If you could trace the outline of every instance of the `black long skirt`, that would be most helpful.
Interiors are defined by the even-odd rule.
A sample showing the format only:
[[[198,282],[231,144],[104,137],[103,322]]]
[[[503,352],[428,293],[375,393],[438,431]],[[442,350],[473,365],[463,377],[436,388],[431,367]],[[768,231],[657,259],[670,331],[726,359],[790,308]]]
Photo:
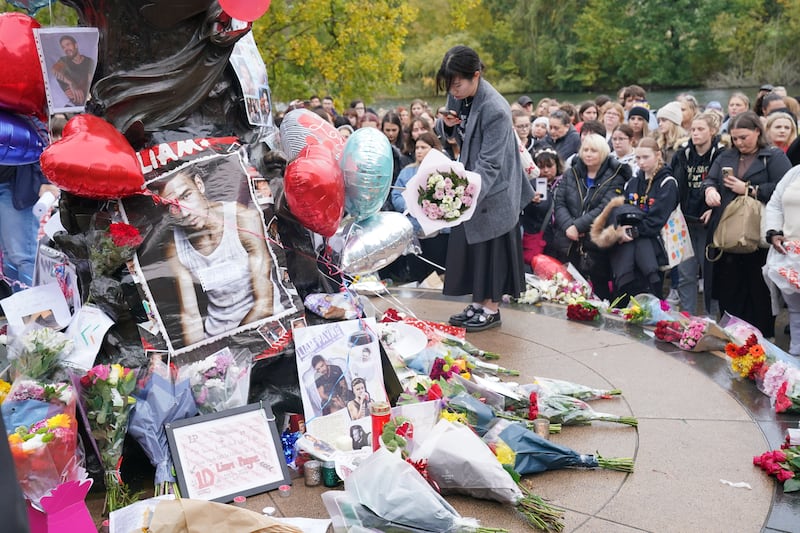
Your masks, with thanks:
[[[472,295],[475,302],[489,301],[500,302],[504,294],[517,298],[525,290],[524,267],[521,233],[518,224],[507,233],[491,240],[470,245],[467,242],[463,224],[453,228],[449,240],[443,294],[453,296]]]
[[[743,320],[758,328],[765,337],[772,337],[776,334],[774,330],[775,320],[772,311],[769,289],[763,279],[762,268],[766,261],[767,249],[759,249],[752,253],[746,254],[732,254],[724,253],[718,262],[714,263],[713,270],[712,296],[718,300],[721,314],[726,312]]]

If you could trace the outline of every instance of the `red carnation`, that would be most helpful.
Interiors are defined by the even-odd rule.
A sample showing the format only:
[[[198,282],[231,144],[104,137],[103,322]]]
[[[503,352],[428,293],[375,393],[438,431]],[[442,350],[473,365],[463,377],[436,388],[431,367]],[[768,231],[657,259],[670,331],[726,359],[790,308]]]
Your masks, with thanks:
[[[109,233],[114,244],[120,247],[137,247],[142,243],[143,239],[137,228],[125,223],[117,222],[119,223],[112,223],[109,227]]]

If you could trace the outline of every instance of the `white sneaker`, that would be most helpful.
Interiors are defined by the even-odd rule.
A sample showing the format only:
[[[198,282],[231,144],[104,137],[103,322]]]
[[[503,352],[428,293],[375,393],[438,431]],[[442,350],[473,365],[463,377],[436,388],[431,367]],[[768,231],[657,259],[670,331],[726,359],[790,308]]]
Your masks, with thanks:
[[[680,298],[677,290],[675,289],[670,289],[670,291],[667,298],[667,302],[671,305],[675,306],[675,305],[679,304],[680,300]]]

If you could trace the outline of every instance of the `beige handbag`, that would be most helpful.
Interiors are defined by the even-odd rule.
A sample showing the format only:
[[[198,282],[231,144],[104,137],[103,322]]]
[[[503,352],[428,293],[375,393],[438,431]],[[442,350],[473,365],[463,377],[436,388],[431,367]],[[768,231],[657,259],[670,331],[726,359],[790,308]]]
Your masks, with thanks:
[[[713,262],[718,260],[723,253],[742,254],[752,253],[758,249],[761,243],[761,224],[763,204],[758,200],[746,194],[738,196],[727,205],[724,210],[713,236],[712,243],[707,245],[705,254],[707,259]],[[713,250],[717,251],[716,255],[712,256]]]

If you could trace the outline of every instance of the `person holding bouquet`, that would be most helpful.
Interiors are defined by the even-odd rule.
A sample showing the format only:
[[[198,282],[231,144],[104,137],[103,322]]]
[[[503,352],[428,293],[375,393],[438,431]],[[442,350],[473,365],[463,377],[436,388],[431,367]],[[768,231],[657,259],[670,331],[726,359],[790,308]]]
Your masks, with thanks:
[[[447,113],[441,120],[448,136],[455,136],[460,149],[459,160],[467,170],[478,173],[481,178],[481,187],[473,217],[453,229],[449,240],[444,287],[444,295],[471,295],[473,301],[462,312],[451,316],[449,322],[473,332],[499,326],[501,322],[499,304],[504,294],[517,298],[524,289],[524,268],[519,218],[522,208],[534,198],[534,192],[524,173],[519,155],[518,140],[512,126],[510,106],[503,96],[483,78],[484,66],[475,50],[459,44],[446,52],[436,77],[438,90],[448,91]]]
[[[446,228],[432,235],[425,236],[419,224],[415,218],[409,215],[416,234],[420,241],[420,246],[422,251],[421,258],[414,255],[404,256],[407,260],[409,279],[413,281],[422,281],[432,272],[442,273],[443,271],[431,265],[430,262],[440,266],[445,265],[450,229]],[[422,161],[431,150],[442,150],[442,146],[437,136],[432,131],[422,131],[414,142],[415,162],[410,164],[401,170],[390,195],[391,203],[395,211],[402,213],[406,211],[407,207],[405,199],[402,194],[408,182],[417,172]]]

